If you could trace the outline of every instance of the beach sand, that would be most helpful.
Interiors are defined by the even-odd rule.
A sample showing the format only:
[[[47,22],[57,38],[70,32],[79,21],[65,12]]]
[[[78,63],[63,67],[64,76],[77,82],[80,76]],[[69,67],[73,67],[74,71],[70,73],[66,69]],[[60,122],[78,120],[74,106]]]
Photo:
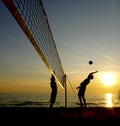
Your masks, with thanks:
[[[30,125],[39,126],[46,125],[65,126],[70,126],[91,125],[89,126],[98,125],[96,126],[100,125],[113,126],[120,125],[120,109],[119,107],[113,108],[96,107],[84,108],[83,109],[79,108],[46,108],[42,107],[38,108],[22,107],[0,107],[0,117],[2,124],[16,125]]]

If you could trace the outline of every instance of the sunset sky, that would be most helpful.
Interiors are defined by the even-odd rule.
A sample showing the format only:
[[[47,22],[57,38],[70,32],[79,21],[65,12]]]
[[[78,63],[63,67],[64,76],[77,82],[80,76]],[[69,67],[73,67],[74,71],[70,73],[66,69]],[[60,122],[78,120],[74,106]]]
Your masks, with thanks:
[[[44,7],[46,11],[49,22],[58,51],[63,67],[64,71],[67,76],[67,81],[68,93],[72,91],[70,87],[69,80],[75,92],[77,92],[76,87],[79,86],[80,82],[86,78],[89,73],[98,70],[96,71],[100,71],[94,75],[94,78],[88,86],[86,94],[92,93],[96,94],[105,93],[117,93],[120,88],[120,0],[58,0],[43,0]],[[50,90],[50,76],[51,76],[49,71],[40,57],[20,27],[6,7],[1,0],[0,2],[0,92],[22,92],[29,93],[27,92],[40,93],[44,92],[48,93]],[[64,91],[59,85],[57,92],[64,93]],[[88,64],[89,60],[93,61],[92,65]],[[109,74],[113,74],[109,76]],[[107,81],[110,80],[110,82]]]

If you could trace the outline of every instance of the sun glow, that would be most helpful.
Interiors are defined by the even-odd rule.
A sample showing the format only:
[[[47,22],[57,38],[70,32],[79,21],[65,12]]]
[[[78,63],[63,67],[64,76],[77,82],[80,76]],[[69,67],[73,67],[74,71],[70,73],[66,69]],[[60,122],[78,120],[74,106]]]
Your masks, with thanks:
[[[114,84],[115,82],[115,75],[112,73],[103,73],[102,76],[102,80],[104,84],[109,86]]]

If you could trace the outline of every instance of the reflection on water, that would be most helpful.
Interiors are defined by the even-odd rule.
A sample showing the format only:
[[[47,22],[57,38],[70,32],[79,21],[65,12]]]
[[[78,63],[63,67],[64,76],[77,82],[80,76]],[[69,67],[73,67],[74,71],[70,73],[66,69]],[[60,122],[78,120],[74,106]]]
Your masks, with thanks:
[[[106,95],[105,93],[106,103],[106,107],[112,107],[112,94],[111,93],[107,93]]]

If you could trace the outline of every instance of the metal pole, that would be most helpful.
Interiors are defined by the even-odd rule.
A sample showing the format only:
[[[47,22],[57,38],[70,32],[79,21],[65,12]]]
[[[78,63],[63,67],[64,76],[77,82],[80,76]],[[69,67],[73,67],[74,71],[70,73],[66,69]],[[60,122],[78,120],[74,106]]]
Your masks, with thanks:
[[[66,74],[64,75],[65,79],[65,108],[67,108],[67,89],[66,78]]]

